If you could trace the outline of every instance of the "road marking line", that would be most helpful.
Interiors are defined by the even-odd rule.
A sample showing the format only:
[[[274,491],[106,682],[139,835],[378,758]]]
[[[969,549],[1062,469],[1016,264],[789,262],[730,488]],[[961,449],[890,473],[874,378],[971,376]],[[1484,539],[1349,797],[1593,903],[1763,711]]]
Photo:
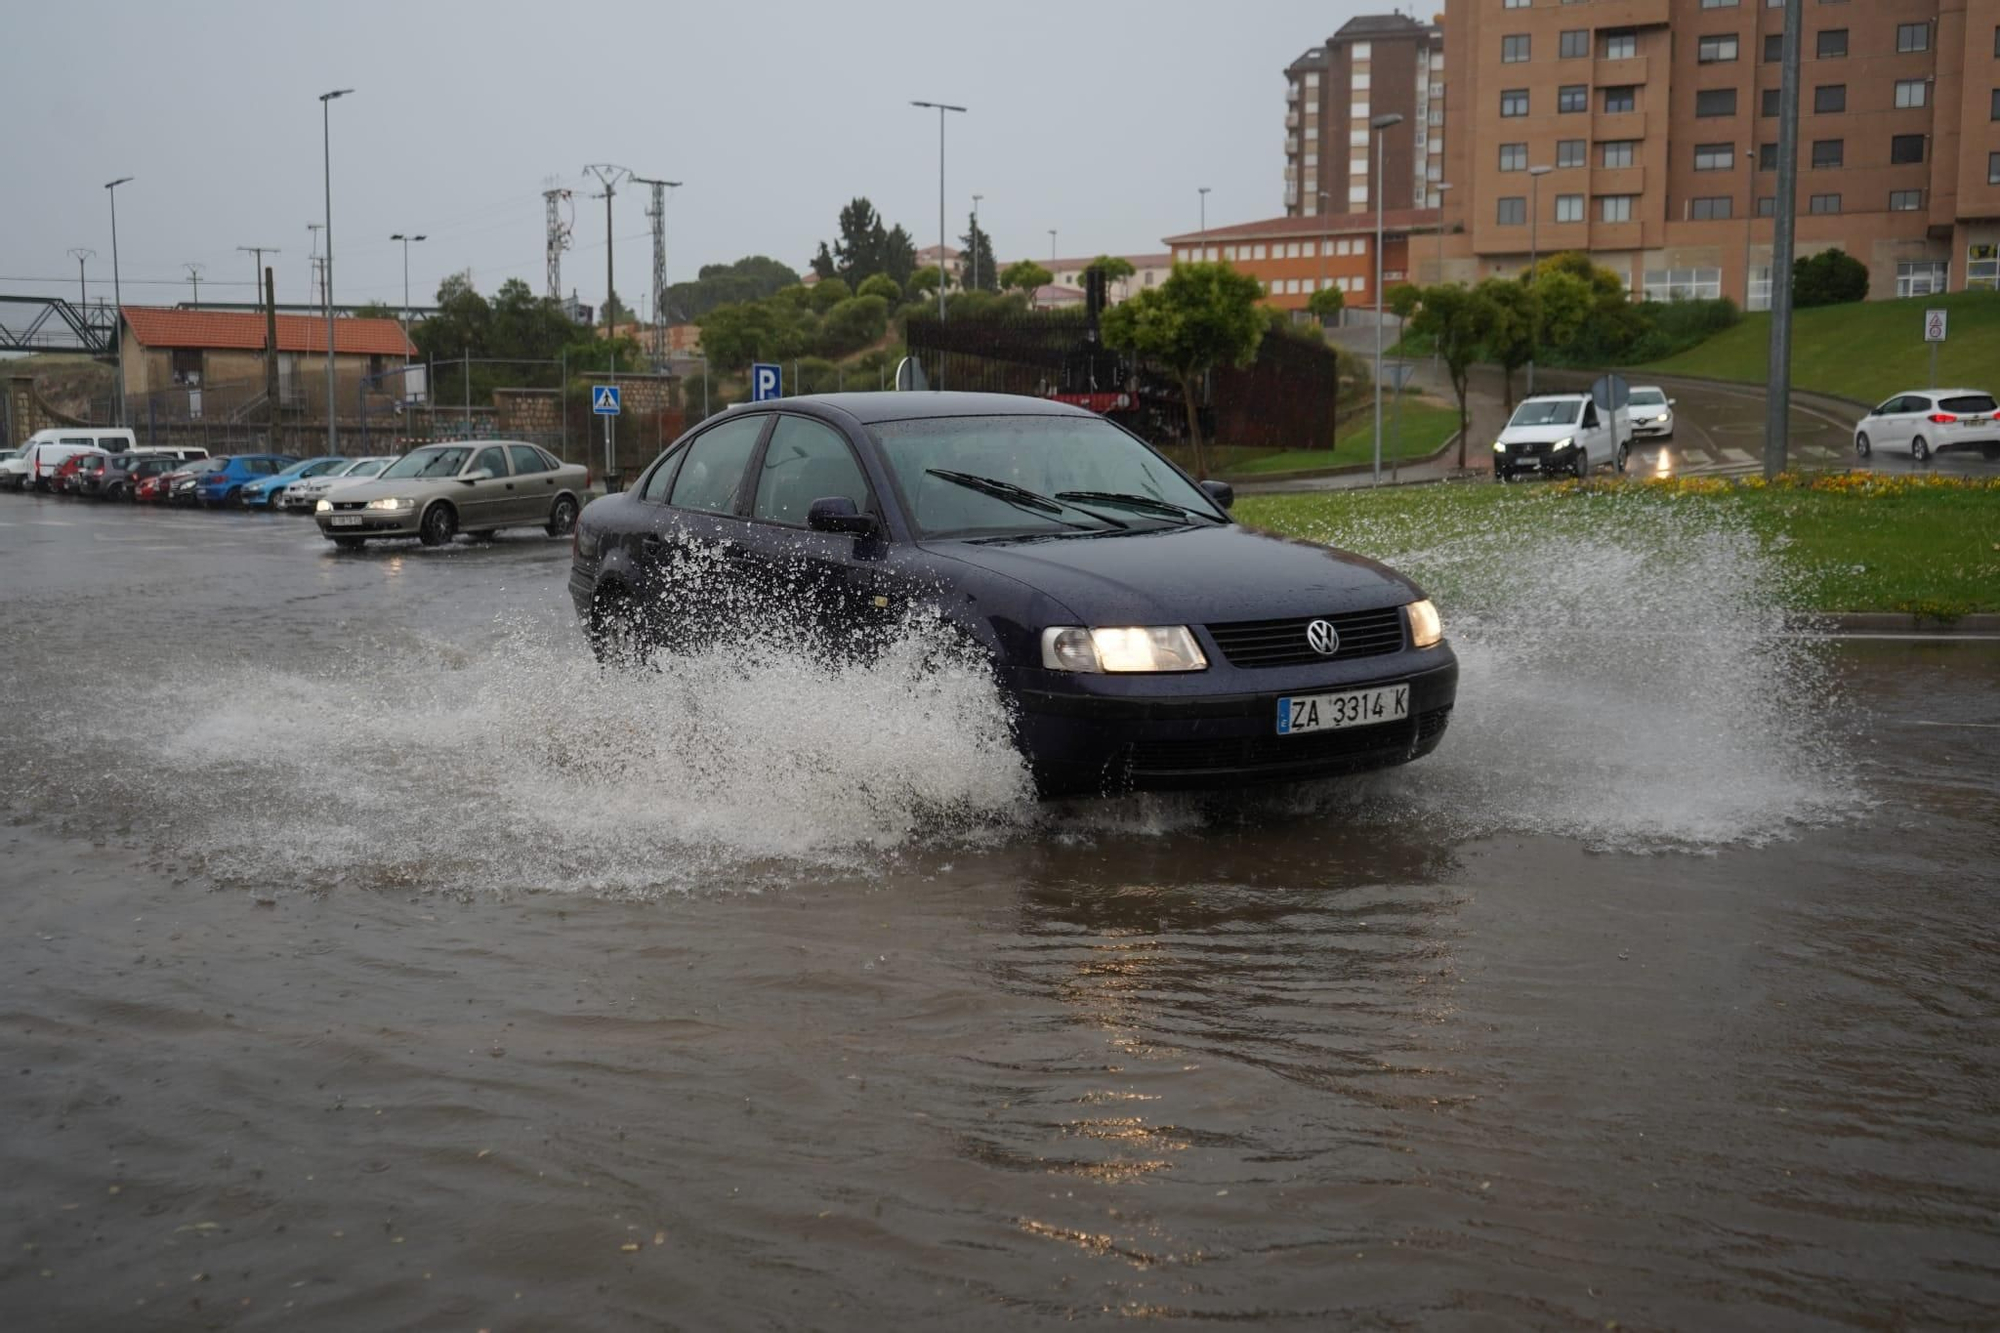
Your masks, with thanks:
[[[1989,729],[2000,730],[2000,724],[1988,723],[1957,723],[1923,720],[1913,720],[1912,725],[1947,728],[1956,727],[1960,728]]]

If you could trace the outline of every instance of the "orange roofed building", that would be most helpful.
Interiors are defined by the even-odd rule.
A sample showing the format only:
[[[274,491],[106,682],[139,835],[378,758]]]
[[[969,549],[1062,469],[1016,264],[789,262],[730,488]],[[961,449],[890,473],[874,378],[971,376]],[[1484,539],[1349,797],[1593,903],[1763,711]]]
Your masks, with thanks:
[[[1376,300],[1374,285],[1376,216],[1371,213],[1280,217],[1163,238],[1176,262],[1223,261],[1263,283],[1268,303],[1280,309],[1303,311],[1312,293],[1321,288],[1340,289],[1347,309],[1373,308]],[[1383,217],[1383,283],[1385,291],[1410,280],[1411,248],[1435,244],[1439,215],[1436,209],[1390,209]]]
[[[122,358],[128,399],[177,389],[192,393],[226,388],[260,392],[265,379],[266,318],[262,313],[126,306],[121,309]],[[357,402],[365,380],[370,392],[397,393],[394,377],[382,378],[418,354],[395,319],[347,317],[334,320],[334,354],[337,402],[344,406]],[[288,408],[323,413],[325,404],[327,323],[319,316],[279,314],[276,321],[280,401]]]

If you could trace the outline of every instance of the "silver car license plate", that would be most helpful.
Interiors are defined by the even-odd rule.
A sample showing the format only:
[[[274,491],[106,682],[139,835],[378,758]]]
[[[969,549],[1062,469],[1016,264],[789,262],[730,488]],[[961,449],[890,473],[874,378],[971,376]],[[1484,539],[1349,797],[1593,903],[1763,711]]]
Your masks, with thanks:
[[[362,520],[361,516],[347,515],[337,515],[331,517],[329,521],[331,527],[356,527],[361,526]]]

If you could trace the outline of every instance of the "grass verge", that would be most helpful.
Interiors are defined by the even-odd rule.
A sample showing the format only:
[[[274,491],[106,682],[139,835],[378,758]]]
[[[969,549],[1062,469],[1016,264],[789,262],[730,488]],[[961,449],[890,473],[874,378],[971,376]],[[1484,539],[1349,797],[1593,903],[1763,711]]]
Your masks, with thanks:
[[[1345,547],[1401,563],[1477,530],[1508,554],[1532,562],[1551,531],[1595,530],[1614,540],[1647,540],[1634,534],[1672,532],[1671,525],[1631,521],[1705,509],[1704,515],[1747,534],[1784,569],[1792,609],[1814,612],[1905,612],[1948,621],[1968,613],[2000,611],[2000,480],[1943,478],[1881,478],[1859,473],[1733,483],[1707,479],[1506,487],[1472,484],[1243,497],[1235,507],[1242,522]]]
[[[1395,408],[1385,400],[1383,427],[1383,462],[1426,456],[1442,446],[1457,428],[1457,409],[1413,396],[1402,402],[1399,449]],[[1333,448],[1321,450],[1289,450],[1262,457],[1233,468],[1231,475],[1249,477],[1263,474],[1333,468],[1372,462],[1374,418],[1372,409],[1341,433]]]

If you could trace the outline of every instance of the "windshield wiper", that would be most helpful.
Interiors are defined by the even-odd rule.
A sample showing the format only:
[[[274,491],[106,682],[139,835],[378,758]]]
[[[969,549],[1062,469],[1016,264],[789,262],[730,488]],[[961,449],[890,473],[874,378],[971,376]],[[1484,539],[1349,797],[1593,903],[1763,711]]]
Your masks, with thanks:
[[[1125,529],[1130,525],[1114,517],[1096,512],[1062,498],[1053,498],[1006,481],[952,470],[931,468],[926,473],[1032,511],[1057,516],[1065,509],[1073,509],[1114,528]],[[1082,528],[1079,524],[1065,523],[1066,526]]]
[[[1218,522],[1212,515],[1156,497],[1144,494],[1082,490],[1057,492],[1058,499],[1120,506],[1148,512],[1181,517],[1199,517],[1212,522]]]

